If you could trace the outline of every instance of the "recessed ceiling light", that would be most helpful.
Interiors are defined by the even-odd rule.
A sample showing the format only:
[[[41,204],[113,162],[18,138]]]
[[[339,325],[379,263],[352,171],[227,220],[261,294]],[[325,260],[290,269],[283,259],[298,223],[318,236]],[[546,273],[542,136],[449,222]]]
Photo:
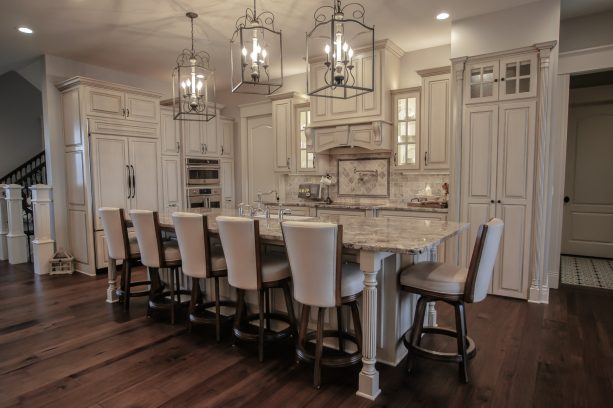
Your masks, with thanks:
[[[33,34],[33,30],[30,28],[23,26],[21,26],[17,28],[18,31],[25,34]]]
[[[450,14],[448,12],[444,12],[444,11],[437,14],[436,19],[439,20],[445,20],[449,18],[450,16]]]

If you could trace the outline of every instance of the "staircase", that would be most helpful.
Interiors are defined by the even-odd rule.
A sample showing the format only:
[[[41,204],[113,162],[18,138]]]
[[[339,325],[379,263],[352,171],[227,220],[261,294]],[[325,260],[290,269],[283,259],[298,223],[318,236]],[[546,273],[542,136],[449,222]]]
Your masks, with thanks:
[[[21,165],[4,176],[0,178],[0,184],[18,184],[22,186],[24,232],[28,239],[28,248],[29,260],[31,261],[32,257],[31,248],[31,238],[34,233],[33,212],[31,200],[31,191],[29,187],[36,184],[46,184],[46,165],[45,152],[43,151]]]

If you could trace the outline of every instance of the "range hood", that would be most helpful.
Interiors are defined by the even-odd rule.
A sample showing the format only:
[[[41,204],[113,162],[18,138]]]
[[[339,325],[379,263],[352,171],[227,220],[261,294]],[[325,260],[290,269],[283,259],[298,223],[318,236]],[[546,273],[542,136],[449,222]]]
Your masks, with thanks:
[[[307,143],[307,147],[313,151],[319,153],[337,148],[361,148],[369,150],[386,151],[391,151],[393,146],[392,139],[392,125],[384,121],[374,121],[370,122],[323,127],[310,127],[306,129]]]

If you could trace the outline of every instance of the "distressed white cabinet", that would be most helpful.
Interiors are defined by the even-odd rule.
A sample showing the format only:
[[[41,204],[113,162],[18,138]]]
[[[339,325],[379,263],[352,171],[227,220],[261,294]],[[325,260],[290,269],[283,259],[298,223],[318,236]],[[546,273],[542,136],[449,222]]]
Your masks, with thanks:
[[[160,110],[159,103],[159,99],[127,92],[125,95],[126,119],[130,121],[147,122],[151,122],[155,123],[159,122],[159,114]]]
[[[162,156],[161,162],[162,170],[162,194],[163,210],[167,212],[175,211],[183,207],[182,203],[183,191],[181,180],[181,171],[182,167],[180,158],[175,156]]]
[[[521,102],[510,102],[488,105],[465,107],[462,148],[462,197],[461,220],[470,223],[470,229],[462,238],[461,263],[468,266],[479,225],[486,222],[493,217],[501,218],[506,224],[494,272],[491,291],[495,294],[526,299],[528,287],[531,233],[535,138],[536,100]]]
[[[394,108],[393,135],[394,145],[394,165],[396,168],[409,169],[420,169],[420,146],[419,139],[420,131],[421,91],[421,87],[416,87],[392,91],[392,101]]]
[[[220,144],[220,156],[223,158],[234,158],[234,121],[231,119],[222,117],[219,121],[219,127],[218,132]]]
[[[222,197],[222,208],[235,208],[235,194],[234,171],[234,161],[229,159],[222,159],[220,162],[220,170]]]
[[[172,109],[166,108],[161,108],[160,113],[160,137],[161,151],[162,155],[178,156],[180,153],[180,128],[179,126],[181,122],[174,120]]]
[[[295,173],[297,168],[297,162],[296,147],[297,143],[295,130],[296,126],[295,105],[304,103],[304,99],[294,92],[291,92],[283,94],[275,95],[270,96],[272,103],[273,136],[275,149],[274,152],[274,171],[280,173]]]
[[[106,88],[98,85],[94,82],[92,86],[88,86],[85,90],[86,98],[86,111],[88,116],[105,117],[109,118],[124,119],[130,121],[155,123],[159,122],[159,98],[151,97],[145,94],[133,92],[127,92],[120,90]]]
[[[185,156],[192,157],[218,157],[220,152],[220,143],[218,139],[218,115],[207,122],[201,121],[182,121],[181,131],[182,135]]]
[[[203,122],[204,128],[203,140],[204,146],[204,156],[219,156],[220,150],[220,143],[218,137],[218,131],[219,111],[214,118],[207,122]]]
[[[450,129],[450,110],[451,106],[450,87],[450,68],[446,67],[446,73],[430,75],[423,77],[422,93],[423,103],[421,129],[421,147],[423,151],[423,170],[446,170],[450,169],[451,152]]]
[[[506,56],[500,59],[477,61],[467,63],[464,84],[464,102],[468,104],[498,101],[523,98],[531,98],[536,96],[537,62],[537,52],[531,52]]]

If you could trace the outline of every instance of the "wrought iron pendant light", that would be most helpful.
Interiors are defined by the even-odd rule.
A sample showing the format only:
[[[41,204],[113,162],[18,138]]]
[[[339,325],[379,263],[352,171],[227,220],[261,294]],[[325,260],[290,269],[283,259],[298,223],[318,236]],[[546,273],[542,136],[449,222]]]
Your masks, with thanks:
[[[314,12],[314,28],[306,34],[307,94],[313,96],[346,99],[374,91],[374,76],[375,72],[374,59],[374,27],[367,26],[364,22],[365,7],[358,3],[349,3],[343,7],[340,0],[334,0],[332,6],[321,6]]]
[[[237,93],[245,93],[270,95],[283,86],[283,80],[282,36],[280,31],[275,30],[274,22],[275,18],[273,13],[266,11],[257,14],[256,1],[254,0],[253,9],[247,8],[244,15],[236,21],[235,30],[231,39],[231,70],[232,92]]]
[[[210,66],[210,55],[204,51],[196,52],[194,48],[194,20],[199,16],[192,11],[185,14],[191,20],[191,49],[184,49],[177,59],[177,64],[173,72],[173,111],[175,120],[196,121],[208,121],[214,118],[216,114],[214,98],[215,94],[214,72]]]

